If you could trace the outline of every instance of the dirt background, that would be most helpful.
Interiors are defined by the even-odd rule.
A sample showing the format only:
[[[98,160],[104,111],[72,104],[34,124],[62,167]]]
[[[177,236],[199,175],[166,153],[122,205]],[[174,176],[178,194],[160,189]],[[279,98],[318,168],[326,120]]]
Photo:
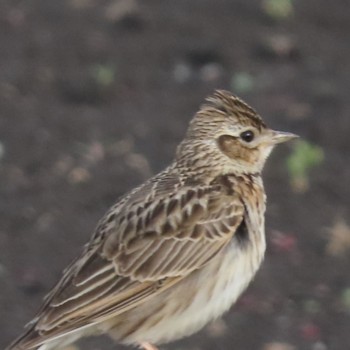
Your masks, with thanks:
[[[118,196],[160,170],[171,160],[177,143],[182,138],[189,120],[205,96],[218,87],[233,90],[255,107],[272,127],[299,133],[307,141],[322,148],[325,161],[311,171],[309,188],[299,193],[290,183],[285,159],[293,152],[291,145],[281,147],[272,155],[264,174],[268,197],[267,230],[268,248],[265,262],[257,277],[244,295],[226,316],[192,337],[160,347],[164,349],[304,350],[345,350],[350,348],[350,228],[350,185],[350,108],[349,103],[350,79],[349,0],[296,0],[290,3],[280,0],[282,12],[271,11],[266,0],[153,0],[149,1],[71,0],[58,1],[38,0],[1,0],[0,5],[0,323],[0,345],[1,349],[18,335],[25,323],[30,320],[45,294],[60,276],[62,270],[89,237],[97,221]],[[121,349],[106,338],[95,338],[78,345],[82,349]]]

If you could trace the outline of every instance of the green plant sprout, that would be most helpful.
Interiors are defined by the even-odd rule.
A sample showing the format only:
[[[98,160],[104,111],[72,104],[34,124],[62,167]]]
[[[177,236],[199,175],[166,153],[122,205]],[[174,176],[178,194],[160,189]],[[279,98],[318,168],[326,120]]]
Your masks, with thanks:
[[[263,0],[262,5],[263,11],[271,18],[275,20],[283,20],[288,18],[293,15],[294,11],[293,2],[292,0]]]
[[[108,87],[113,84],[113,83],[115,79],[115,67],[111,65],[106,65],[98,64],[94,66],[93,66],[91,70],[91,74],[93,78],[96,82],[99,85],[103,87]]]
[[[287,158],[286,162],[292,188],[297,192],[305,192],[309,187],[309,174],[312,169],[322,163],[324,159],[324,153],[321,147],[312,144],[302,140],[300,140],[294,143],[294,149],[290,156]]]

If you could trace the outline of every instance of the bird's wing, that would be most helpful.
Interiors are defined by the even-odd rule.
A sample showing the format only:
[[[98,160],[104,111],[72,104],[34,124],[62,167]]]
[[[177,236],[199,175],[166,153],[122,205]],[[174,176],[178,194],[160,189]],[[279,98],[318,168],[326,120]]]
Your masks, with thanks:
[[[170,287],[195,270],[200,268],[216,255],[230,240],[243,218],[244,207],[238,197],[216,184],[191,187],[182,187],[167,195],[150,196],[142,195],[143,201],[136,199],[141,197],[137,191],[119,207],[108,213],[99,229],[102,233],[96,235],[81,257],[66,270],[61,280],[47,297],[43,306],[21,343],[31,348],[85,326],[100,322],[109,317],[125,311]]]

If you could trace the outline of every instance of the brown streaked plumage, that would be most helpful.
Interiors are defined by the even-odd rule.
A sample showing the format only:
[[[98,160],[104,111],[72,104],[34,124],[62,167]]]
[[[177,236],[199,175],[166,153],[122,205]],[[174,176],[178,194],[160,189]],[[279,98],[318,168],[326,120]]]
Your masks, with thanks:
[[[265,207],[265,196],[261,176],[263,165],[275,144],[294,138],[293,134],[271,131],[254,110],[229,92],[217,91],[197,113],[191,122],[185,138],[178,147],[174,162],[162,172],[127,194],[109,210],[99,223],[91,239],[85,246],[81,255],[64,270],[62,278],[46,297],[42,306],[35,318],[28,324],[24,334],[10,345],[8,350],[51,349],[61,348],[83,336],[106,332],[117,341],[128,344],[138,344],[147,349],[152,349],[152,345],[174,340],[193,333],[229,309],[253,278],[263,259],[265,248],[264,219]]]

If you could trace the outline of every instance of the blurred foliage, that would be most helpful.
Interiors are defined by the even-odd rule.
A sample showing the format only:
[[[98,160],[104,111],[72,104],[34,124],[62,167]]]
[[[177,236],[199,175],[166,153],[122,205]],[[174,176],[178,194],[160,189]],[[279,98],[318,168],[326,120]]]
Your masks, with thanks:
[[[350,312],[350,289],[349,287],[347,288],[343,291],[341,299],[342,299],[342,303],[344,307],[346,310],[346,311]]]
[[[0,141],[0,161],[1,161],[5,154],[5,150],[4,146]]]
[[[319,302],[313,299],[308,299],[304,301],[303,308],[306,313],[311,314],[315,314],[321,311],[321,307],[319,303]]]
[[[246,72],[238,72],[233,75],[233,76],[231,80],[231,86],[232,90],[236,93],[247,93],[253,90],[254,88],[254,83],[255,85],[254,79],[251,74],[250,74]]]
[[[114,66],[112,65],[107,65],[97,64],[99,65],[94,65],[91,69],[91,75],[92,77],[98,85],[104,87],[108,87],[114,83],[115,79],[116,71]]]
[[[296,141],[293,146],[293,151],[286,161],[291,183],[292,188],[297,192],[303,192],[307,190],[309,186],[309,174],[312,169],[322,163],[324,159],[324,153],[322,149],[318,146],[307,142],[302,140]]]
[[[294,14],[293,0],[263,0],[262,3],[262,8],[265,14],[269,16],[271,18],[275,20],[283,20],[288,18]]]
[[[327,254],[336,257],[340,257],[344,256],[350,252],[350,228],[343,218],[337,218],[335,222],[332,227],[327,230],[329,234],[326,249]]]

